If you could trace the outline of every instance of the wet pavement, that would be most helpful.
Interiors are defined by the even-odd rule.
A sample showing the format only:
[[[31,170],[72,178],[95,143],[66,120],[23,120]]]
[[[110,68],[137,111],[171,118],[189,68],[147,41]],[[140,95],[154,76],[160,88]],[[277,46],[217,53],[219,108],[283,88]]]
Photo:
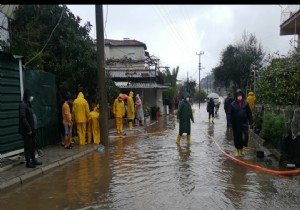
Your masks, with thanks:
[[[35,177],[46,173],[52,169],[62,166],[69,162],[77,159],[81,157],[97,150],[101,150],[103,147],[103,145],[90,144],[84,145],[79,145],[78,142],[77,137],[75,137],[75,142],[72,149],[66,149],[58,143],[57,145],[50,145],[42,149],[40,155],[36,154],[37,160],[43,163],[35,168],[25,168],[25,160],[23,155],[18,155],[11,157],[4,158],[0,162],[0,191],[5,190],[10,187],[13,187],[19,184],[23,184]],[[148,121],[144,126],[139,126],[132,130],[126,129],[126,125],[124,125],[124,133],[130,135],[139,134],[145,131],[143,130],[156,123],[155,121],[153,122]],[[109,142],[111,143],[115,141],[117,137],[116,129],[109,129]]]

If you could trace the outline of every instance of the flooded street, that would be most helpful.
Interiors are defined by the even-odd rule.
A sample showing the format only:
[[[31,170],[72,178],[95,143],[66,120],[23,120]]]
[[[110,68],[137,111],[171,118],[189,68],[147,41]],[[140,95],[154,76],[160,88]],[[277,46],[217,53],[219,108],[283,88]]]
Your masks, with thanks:
[[[45,174],[29,182],[1,194],[0,199],[0,209],[7,210],[12,209],[16,210],[21,209],[62,209],[66,210],[81,209],[105,209],[109,210],[130,209],[135,210],[170,209],[190,209],[194,210],[207,209],[299,209],[300,201],[300,187],[299,183],[300,175],[290,176],[278,176],[258,171],[236,163],[225,157],[215,144],[207,135],[212,136],[218,143],[222,149],[232,155],[234,154],[233,140],[230,132],[226,131],[225,114],[221,103],[219,114],[215,119],[215,124],[209,124],[205,104],[201,104],[201,108],[194,104],[195,111],[194,115],[195,123],[191,123],[191,145],[186,145],[186,134],[182,138],[180,147],[175,143],[179,128],[175,118],[171,116],[164,116],[157,122],[146,128],[147,134],[142,134],[138,127],[133,136],[129,131],[126,138],[113,138],[110,144],[103,152],[96,151]],[[249,147],[243,159],[255,164],[278,170],[276,161],[270,157],[260,160],[256,158],[256,152],[250,138]]]

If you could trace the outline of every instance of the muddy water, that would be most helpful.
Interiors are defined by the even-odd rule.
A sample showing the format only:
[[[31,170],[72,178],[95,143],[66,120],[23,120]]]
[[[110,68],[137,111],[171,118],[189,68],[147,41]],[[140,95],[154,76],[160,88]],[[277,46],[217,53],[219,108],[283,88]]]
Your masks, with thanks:
[[[232,155],[234,152],[232,134],[226,130],[226,125],[224,112],[221,108],[214,124],[209,124],[204,103],[200,109],[195,105],[195,122],[192,126],[191,139],[191,145],[186,145],[186,136],[182,138],[180,147],[175,144],[178,131],[178,125],[172,116],[165,116],[151,126],[147,127],[146,132],[150,135],[142,134],[138,127],[134,132],[127,132],[128,138],[112,138],[111,143],[103,152],[96,151],[82,158],[69,163],[17,188],[0,195],[0,209],[66,209],[131,209],[135,210],[168,209],[268,209],[299,209],[300,201],[300,193],[299,176],[280,176],[269,174],[240,165],[225,157],[212,140],[205,135],[210,135],[215,139],[222,149]],[[273,158],[256,159],[255,150],[250,138],[249,148],[243,159],[254,164],[276,169],[277,164]],[[135,136],[129,137],[134,133]]]

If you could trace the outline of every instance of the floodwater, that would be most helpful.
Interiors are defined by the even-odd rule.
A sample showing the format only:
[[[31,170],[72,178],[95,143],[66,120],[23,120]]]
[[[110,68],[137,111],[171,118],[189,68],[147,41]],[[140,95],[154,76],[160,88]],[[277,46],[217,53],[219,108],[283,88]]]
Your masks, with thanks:
[[[233,155],[234,151],[232,134],[226,130],[225,115],[222,104],[214,124],[209,124],[205,104],[201,104],[201,108],[194,104],[195,111],[194,115],[195,121],[191,128],[191,145],[186,145],[186,135],[182,138],[180,147],[175,143],[178,132],[178,124],[173,116],[164,116],[157,122],[146,128],[147,134],[141,134],[137,127],[134,137],[129,131],[127,138],[112,138],[110,145],[102,152],[98,150],[35,179],[0,195],[0,209],[11,210],[28,209],[35,210],[44,209],[48,210],[55,209],[72,210],[76,209],[135,210],[173,210],[190,209],[194,210],[207,209],[299,209],[300,201],[300,194],[299,175],[289,176],[281,176],[270,174],[241,165],[224,156],[222,152],[207,135],[212,136],[223,150]],[[255,150],[250,138],[249,147],[245,156],[240,158],[246,161],[276,170],[278,163],[272,158],[266,157],[262,159],[256,158]]]

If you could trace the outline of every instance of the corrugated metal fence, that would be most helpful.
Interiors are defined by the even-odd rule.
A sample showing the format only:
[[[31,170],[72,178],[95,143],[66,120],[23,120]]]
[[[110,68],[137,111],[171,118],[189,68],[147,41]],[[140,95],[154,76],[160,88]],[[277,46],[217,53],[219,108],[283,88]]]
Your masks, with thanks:
[[[19,66],[18,61],[10,54],[0,52],[0,158],[8,155],[4,155],[16,151],[23,151],[23,141],[21,136],[18,132],[19,118],[19,104],[21,101]],[[58,113],[56,99],[56,84],[55,77],[53,74],[39,70],[27,69],[23,71],[23,77],[24,89],[27,88],[31,89],[34,97],[32,104],[38,120],[37,129],[37,142],[40,148],[41,147],[57,143],[60,139],[58,125]]]
[[[20,90],[19,69],[18,60],[14,59],[12,55],[4,53],[0,53],[0,154],[6,153],[15,150],[23,148],[23,142],[21,137],[18,133],[19,118],[19,114],[18,109],[21,98]]]

